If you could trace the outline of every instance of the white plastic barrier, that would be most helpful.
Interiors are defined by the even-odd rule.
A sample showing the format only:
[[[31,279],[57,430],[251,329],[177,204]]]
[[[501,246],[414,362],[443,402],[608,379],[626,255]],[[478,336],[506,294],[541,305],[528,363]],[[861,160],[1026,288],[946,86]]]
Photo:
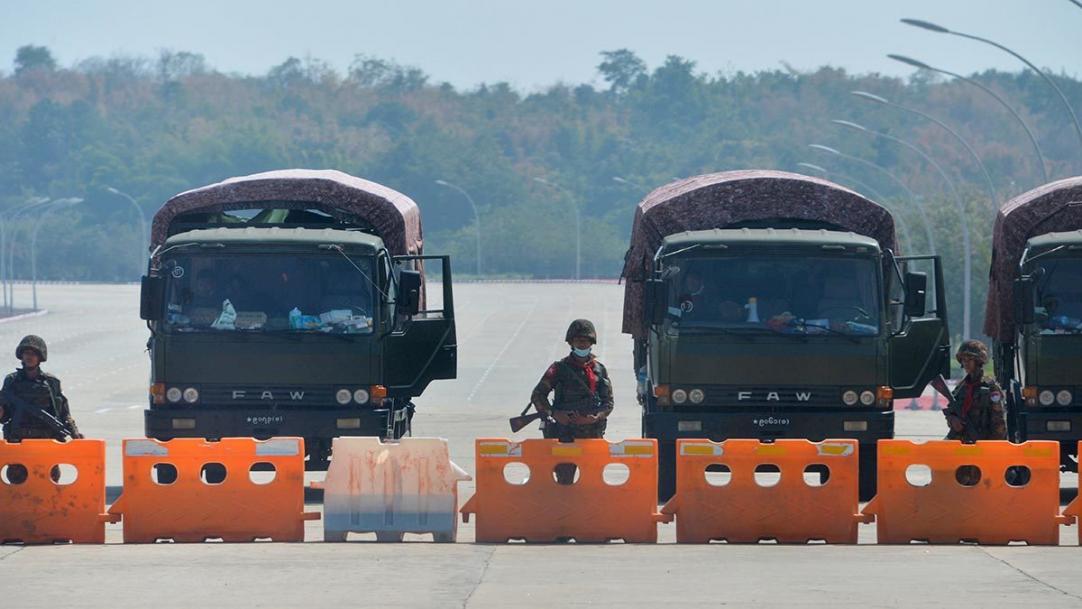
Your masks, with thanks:
[[[393,443],[384,443],[374,437],[340,437],[333,440],[331,461],[323,487],[324,491],[324,539],[328,542],[344,542],[350,532],[362,533],[375,532],[378,541],[401,541],[404,533],[432,533],[435,542],[455,542],[457,533],[458,482],[472,479],[466,472],[450,460],[447,441],[439,438],[405,438]]]

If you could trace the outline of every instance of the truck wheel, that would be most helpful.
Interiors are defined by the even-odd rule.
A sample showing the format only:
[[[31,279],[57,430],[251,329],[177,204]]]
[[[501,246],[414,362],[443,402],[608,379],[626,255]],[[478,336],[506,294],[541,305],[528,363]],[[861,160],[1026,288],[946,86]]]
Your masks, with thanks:
[[[876,444],[861,444],[859,448],[859,497],[860,501],[869,501],[876,495],[877,481],[877,448]]]
[[[658,448],[658,498],[659,504],[667,501],[675,494],[675,443],[659,443]]]

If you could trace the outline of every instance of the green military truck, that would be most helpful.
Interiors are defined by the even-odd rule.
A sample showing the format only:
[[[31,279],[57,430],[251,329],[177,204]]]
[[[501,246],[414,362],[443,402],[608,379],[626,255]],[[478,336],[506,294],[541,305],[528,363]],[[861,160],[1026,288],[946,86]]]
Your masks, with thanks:
[[[674,490],[675,441],[680,438],[752,438],[768,441],[784,438],[854,438],[860,441],[861,495],[868,499],[875,489],[876,440],[894,437],[893,399],[918,396],[932,377],[948,371],[950,348],[939,258],[898,256],[893,218],[884,208],[854,192],[825,180],[776,171],[736,171],[693,177],[654,190],[638,205],[625,264],[624,332],[633,336],[644,436],[658,439],[660,455],[659,496],[667,499]]]
[[[145,412],[145,432],[151,439],[295,436],[305,437],[308,469],[325,468],[333,436],[364,436],[397,438],[409,433],[414,403],[432,380],[456,378],[457,352],[449,257],[423,255],[419,208],[410,198],[389,188],[336,171],[283,170],[236,178],[176,195],[157,212],[153,222],[149,270],[142,283],[141,317],[148,322],[151,369],[149,407]],[[438,307],[426,307],[425,268],[436,265],[443,287]]]
[[[1077,443],[1082,437],[1082,177],[1073,177],[1045,185],[1010,200],[999,212],[994,226],[992,260],[984,331],[993,339],[996,378],[1007,393],[1007,429],[1013,441],[1055,440],[1061,443],[1061,461],[1065,469],[1078,471]]]

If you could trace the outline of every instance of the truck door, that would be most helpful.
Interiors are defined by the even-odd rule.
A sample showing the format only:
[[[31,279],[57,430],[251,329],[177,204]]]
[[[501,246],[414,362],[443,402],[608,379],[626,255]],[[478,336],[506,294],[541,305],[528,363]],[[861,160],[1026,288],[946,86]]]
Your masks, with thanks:
[[[918,397],[933,378],[940,374],[950,376],[950,342],[940,257],[936,256],[894,257],[893,271],[888,278],[888,289],[891,332],[889,352],[890,377],[895,399]]]
[[[393,394],[420,395],[432,380],[455,378],[457,373],[457,347],[451,279],[450,259],[446,256],[395,256],[394,261],[401,284],[405,284],[406,273],[416,273],[417,262],[431,260],[441,262],[442,291],[438,294],[429,293],[423,296],[421,291],[415,291],[414,296],[402,293],[401,286],[396,286],[391,312],[393,330],[384,338],[383,381]]]

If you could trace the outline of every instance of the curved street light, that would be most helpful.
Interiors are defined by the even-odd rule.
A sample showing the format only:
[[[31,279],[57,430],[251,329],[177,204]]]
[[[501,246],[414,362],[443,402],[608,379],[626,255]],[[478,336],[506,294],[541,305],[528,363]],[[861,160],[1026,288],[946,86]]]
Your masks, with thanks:
[[[19,205],[0,214],[0,293],[2,291],[3,307],[10,312],[13,307],[12,301],[13,292],[11,264],[6,255],[7,249],[6,244],[10,234],[14,233],[16,227],[8,225],[8,218],[12,219],[25,210],[40,204],[47,203],[51,199],[47,197],[31,197]]]
[[[959,133],[942,121],[924,112],[898,104],[878,95],[863,91],[851,91],[851,95],[865,100],[895,108],[920,116],[934,123],[952,135],[973,157],[985,178],[993,204],[998,208],[999,204],[998,196],[989,173],[983,162],[977,153]]]
[[[476,234],[476,272],[479,277],[482,273],[482,254],[481,237],[482,235],[480,217],[475,202],[468,192],[463,188],[457,185],[441,179],[436,179],[436,184],[456,191],[463,195],[470,205],[475,218]]]
[[[840,171],[832,171],[815,164],[804,162],[799,162],[795,165],[820,173],[825,177],[837,182],[846,182],[850,183],[860,191],[869,193],[877,202],[886,207],[886,197],[876,189],[866,183]],[[906,251],[912,251],[912,240],[909,232],[908,223],[901,215],[897,215],[896,217]]]
[[[981,42],[999,49],[1011,55],[1033,70],[1056,92],[1070,117],[1079,140],[1082,144],[1082,128],[1072,106],[1064,93],[1051,78],[1030,61],[1015,51],[997,42],[981,37],[951,30],[945,27],[923,20],[905,18],[900,21],[905,24],[938,33],[948,34]]]
[[[146,271],[145,264],[148,254],[147,249],[149,245],[147,234],[147,222],[145,212],[134,198],[128,194],[115,188],[107,185],[104,190],[121,197],[127,200],[136,211],[140,229],[141,241],[138,248],[137,255],[137,271],[141,275]]]
[[[648,190],[638,183],[619,176],[613,176],[612,179],[614,182],[637,189],[644,192]]]
[[[971,297],[972,275],[972,260],[973,256],[968,218],[963,200],[955,185],[940,164],[918,147],[907,141],[885,133],[874,131],[854,122],[834,119],[832,123],[875,137],[879,137],[899,144],[916,153],[929,164],[934,167],[951,191],[954,197],[962,230],[964,256],[963,261],[963,339],[969,339],[971,328]]]
[[[855,156],[847,154],[830,147],[818,144],[808,144],[809,148],[826,153],[872,168],[886,176],[908,196],[910,203],[917,211],[921,220],[928,246],[934,256],[937,252],[937,249],[929,220],[923,206],[918,201],[917,195],[909,188],[902,181],[886,168],[871,161]]]
[[[581,212],[577,203],[571,193],[562,187],[541,177],[534,177],[533,181],[547,186],[564,194],[568,199],[574,208],[576,225],[575,279],[579,280],[581,276]]]
[[[946,75],[976,87],[992,97],[1012,115],[1025,131],[1037,155],[1042,175],[1042,184],[1050,182],[1043,154],[1035,135],[1024,120],[1011,105],[993,90],[976,80],[951,71],[935,67],[915,59],[905,56],[894,54],[888,54],[887,57],[916,68]]]

